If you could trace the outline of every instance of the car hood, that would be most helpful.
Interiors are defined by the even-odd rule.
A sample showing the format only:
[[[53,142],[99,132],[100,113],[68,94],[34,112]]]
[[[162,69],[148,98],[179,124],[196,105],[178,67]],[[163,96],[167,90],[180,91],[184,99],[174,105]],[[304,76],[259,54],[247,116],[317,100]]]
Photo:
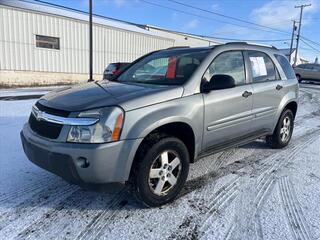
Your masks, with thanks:
[[[94,108],[117,105],[121,106],[125,111],[129,111],[135,109],[181,97],[183,93],[183,86],[168,86],[144,84],[129,84],[107,81],[96,82],[88,83],[64,88],[51,92],[42,97],[39,101],[42,105],[53,108],[70,111],[81,111]]]

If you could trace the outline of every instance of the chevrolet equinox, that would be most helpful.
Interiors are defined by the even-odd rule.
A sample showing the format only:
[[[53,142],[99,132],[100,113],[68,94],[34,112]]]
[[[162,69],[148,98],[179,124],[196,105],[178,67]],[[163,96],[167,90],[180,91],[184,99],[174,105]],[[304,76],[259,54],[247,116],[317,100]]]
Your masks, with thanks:
[[[129,65],[119,74],[108,80],[103,80],[66,88],[49,93],[38,100],[33,107],[28,123],[24,125],[21,135],[24,150],[27,156],[32,162],[72,183],[129,183],[135,196],[146,205],[152,207],[163,205],[173,200],[182,189],[188,176],[189,164],[200,158],[221,150],[245,144],[258,138],[265,137],[267,144],[273,148],[284,148],[289,142],[293,133],[294,121],[297,110],[298,86],[295,74],[286,57],[274,47],[235,42],[215,46],[198,48],[178,47],[155,51],[140,58]]]

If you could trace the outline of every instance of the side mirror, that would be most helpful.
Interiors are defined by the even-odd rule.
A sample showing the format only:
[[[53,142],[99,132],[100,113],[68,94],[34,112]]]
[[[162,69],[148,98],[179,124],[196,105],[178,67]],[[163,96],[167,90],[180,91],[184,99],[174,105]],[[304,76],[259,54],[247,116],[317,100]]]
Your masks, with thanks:
[[[202,86],[202,92],[207,93],[213,90],[218,90],[232,88],[236,86],[234,78],[232,76],[223,74],[217,74],[212,76],[209,82],[205,82]]]

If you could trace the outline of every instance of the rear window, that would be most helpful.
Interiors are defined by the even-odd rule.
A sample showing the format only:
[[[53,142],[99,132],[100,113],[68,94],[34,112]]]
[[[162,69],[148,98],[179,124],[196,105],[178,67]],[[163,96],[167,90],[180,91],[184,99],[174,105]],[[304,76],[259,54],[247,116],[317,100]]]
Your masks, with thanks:
[[[280,65],[283,70],[285,74],[287,79],[294,79],[295,77],[295,72],[294,72],[292,67],[286,57],[285,57],[281,55],[275,54],[275,56]]]

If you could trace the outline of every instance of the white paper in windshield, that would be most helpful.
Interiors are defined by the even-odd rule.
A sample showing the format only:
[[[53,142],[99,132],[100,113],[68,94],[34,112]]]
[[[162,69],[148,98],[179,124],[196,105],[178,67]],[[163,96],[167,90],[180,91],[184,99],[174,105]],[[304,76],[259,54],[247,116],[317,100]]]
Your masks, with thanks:
[[[267,71],[264,59],[263,57],[250,57],[250,59],[252,67],[253,73],[253,77],[267,76]]]

